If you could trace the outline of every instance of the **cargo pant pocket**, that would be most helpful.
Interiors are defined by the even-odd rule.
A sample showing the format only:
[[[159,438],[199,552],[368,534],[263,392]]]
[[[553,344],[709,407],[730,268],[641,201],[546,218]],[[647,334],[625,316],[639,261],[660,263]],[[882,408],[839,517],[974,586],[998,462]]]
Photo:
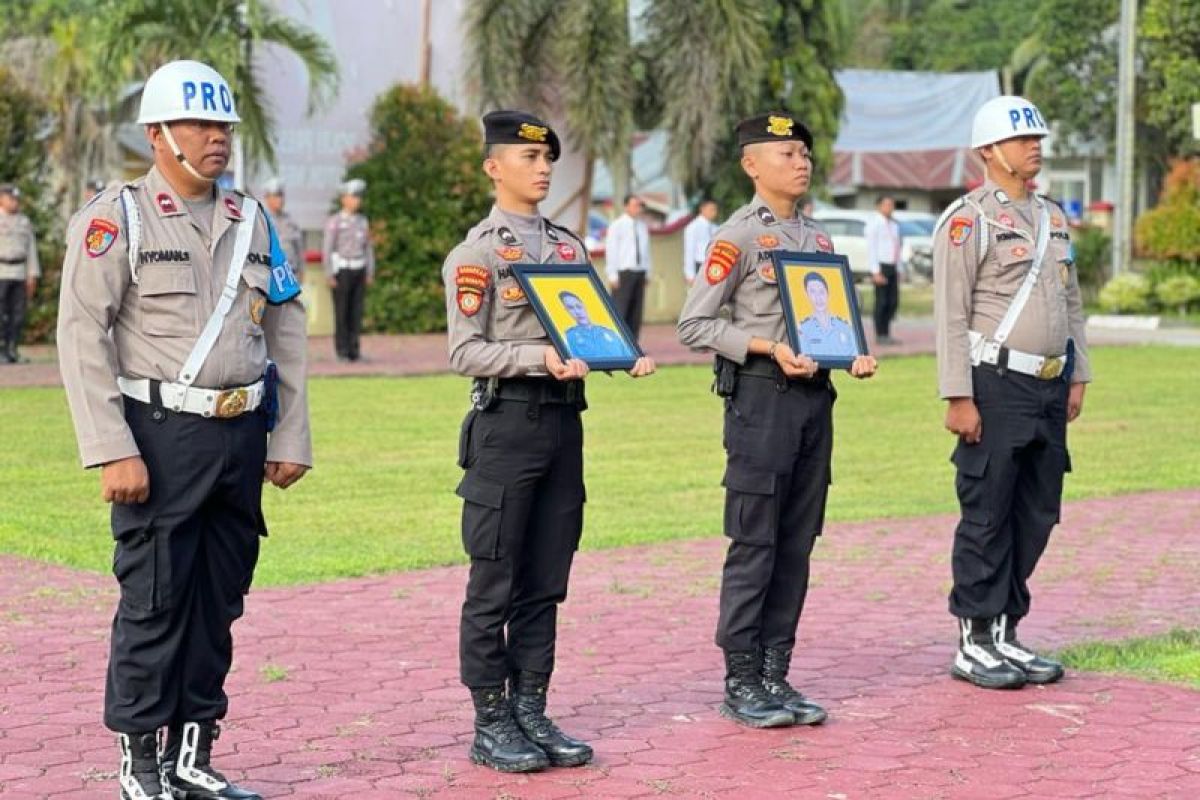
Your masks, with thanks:
[[[166,544],[156,533],[152,524],[147,521],[133,525],[132,521],[120,526],[116,524],[121,509],[114,509],[114,522],[113,535],[116,540],[113,559],[113,573],[120,587],[120,612],[129,619],[146,619],[170,607],[170,592],[163,590],[169,580],[169,562]]]
[[[459,485],[455,493],[464,500],[462,516],[462,535],[464,550],[473,559],[495,560],[501,558],[500,538],[503,508],[504,485],[467,473]]]
[[[722,484],[726,489],[724,524],[725,534],[734,541],[755,546],[773,546],[776,541],[778,525],[778,503],[775,495],[776,477],[771,471],[753,468],[732,463],[727,467]]]
[[[968,516],[979,517],[986,517],[990,507],[986,475],[991,454],[979,444],[970,445],[959,442],[950,458],[956,467],[956,490],[965,520]]]

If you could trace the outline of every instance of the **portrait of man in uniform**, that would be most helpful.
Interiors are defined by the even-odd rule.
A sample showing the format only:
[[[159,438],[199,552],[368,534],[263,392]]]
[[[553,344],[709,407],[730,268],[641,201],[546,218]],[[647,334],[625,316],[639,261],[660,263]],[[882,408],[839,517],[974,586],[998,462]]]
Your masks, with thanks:
[[[594,370],[627,369],[642,355],[628,328],[614,307],[612,298],[604,288],[590,265],[586,264],[513,264],[513,273],[554,345],[562,357],[583,360]]]
[[[779,254],[776,267],[785,309],[789,316],[788,335],[794,337],[795,350],[814,359],[823,366],[838,366],[849,363],[857,356],[865,354],[866,350],[860,315],[849,269],[843,266],[844,259],[837,256],[814,258],[809,254]]]
[[[612,328],[593,322],[583,300],[576,293],[564,290],[559,293],[559,298],[567,312],[576,323],[565,331],[566,345],[572,356],[578,358],[619,358],[630,354],[629,348]]]

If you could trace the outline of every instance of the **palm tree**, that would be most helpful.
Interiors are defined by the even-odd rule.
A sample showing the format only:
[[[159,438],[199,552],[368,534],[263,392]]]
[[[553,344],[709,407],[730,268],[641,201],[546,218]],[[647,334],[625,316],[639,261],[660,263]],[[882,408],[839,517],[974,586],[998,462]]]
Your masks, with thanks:
[[[629,35],[627,0],[578,0],[566,4],[553,0],[471,0],[465,13],[468,85],[481,110],[505,106],[524,106],[544,117],[561,113],[565,120],[568,138],[584,153],[586,167],[582,195],[590,199],[593,160],[601,157],[612,167],[618,183],[625,180],[628,150],[633,128],[634,58]],[[586,201],[579,229],[586,230]]]
[[[248,155],[275,166],[274,117],[253,67],[253,51],[266,44],[282,47],[298,58],[308,74],[310,112],[335,93],[338,81],[337,60],[326,42],[317,33],[279,14],[267,0],[110,0],[115,10],[103,20],[101,38],[105,46],[101,71],[117,81],[143,80],[154,68],[175,59],[194,59],[210,64],[230,81],[242,121],[238,129]]]
[[[844,33],[840,4],[831,0],[643,0],[633,20],[627,0],[469,0],[465,15],[469,89],[481,110],[501,105],[526,105],[538,113],[561,113],[570,139],[582,150],[588,166],[583,190],[585,210],[589,198],[592,159],[603,158],[613,172],[618,195],[625,180],[635,111],[640,125],[665,129],[669,137],[670,171],[675,179],[693,187],[711,182],[715,160],[735,119],[767,104],[806,103],[820,116],[822,134],[836,132],[840,98],[830,70],[841,50]]]

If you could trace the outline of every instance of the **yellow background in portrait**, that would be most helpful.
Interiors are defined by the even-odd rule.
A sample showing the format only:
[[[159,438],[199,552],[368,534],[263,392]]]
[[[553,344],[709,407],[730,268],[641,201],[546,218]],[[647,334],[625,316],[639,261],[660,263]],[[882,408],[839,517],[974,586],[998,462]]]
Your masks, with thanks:
[[[804,286],[804,276],[811,272],[816,272],[824,278],[829,288],[829,309],[832,314],[851,323],[850,305],[841,267],[806,265],[808,264],[785,263],[785,278],[788,282],[788,287],[795,319],[797,325],[812,313],[812,306]]]
[[[590,278],[584,275],[564,276],[542,275],[529,276],[529,282],[548,312],[559,335],[565,339],[565,331],[575,325],[575,321],[567,311],[559,297],[560,292],[569,290],[581,298],[593,324],[605,326],[620,334],[620,328],[614,321],[597,292]]]

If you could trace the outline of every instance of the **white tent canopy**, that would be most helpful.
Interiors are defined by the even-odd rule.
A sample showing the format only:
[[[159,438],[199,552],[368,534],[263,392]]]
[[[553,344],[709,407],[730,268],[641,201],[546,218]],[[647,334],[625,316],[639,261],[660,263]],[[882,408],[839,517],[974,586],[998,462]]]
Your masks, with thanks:
[[[995,71],[961,73],[910,72],[867,70],[840,70],[834,74],[846,100],[837,140],[834,145],[835,159],[832,184],[848,187],[860,186],[935,189],[960,188],[982,171],[970,156],[969,140],[973,114],[984,102],[1000,94],[999,77]]]

